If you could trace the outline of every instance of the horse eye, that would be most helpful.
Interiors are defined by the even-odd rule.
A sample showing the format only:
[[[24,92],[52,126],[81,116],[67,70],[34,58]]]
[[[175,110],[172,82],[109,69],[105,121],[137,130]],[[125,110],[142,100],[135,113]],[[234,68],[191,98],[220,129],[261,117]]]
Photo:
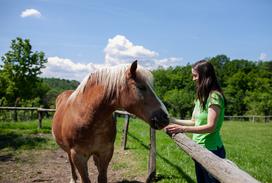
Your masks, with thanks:
[[[146,91],[147,89],[145,85],[139,85],[137,86],[138,88],[139,89],[143,91]]]

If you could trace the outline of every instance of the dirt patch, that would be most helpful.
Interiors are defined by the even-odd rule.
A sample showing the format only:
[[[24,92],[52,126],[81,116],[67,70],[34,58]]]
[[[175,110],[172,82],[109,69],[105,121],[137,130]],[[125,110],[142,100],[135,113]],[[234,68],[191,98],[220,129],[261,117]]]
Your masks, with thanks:
[[[56,150],[36,150],[24,151],[18,155],[14,155],[10,153],[0,153],[0,183],[26,183],[41,182],[62,183],[69,182],[71,175],[70,170],[70,166],[65,153],[60,149]],[[109,167],[108,172],[108,182],[115,183],[128,183],[130,182],[135,183],[139,183],[144,182],[145,178],[145,172],[138,172],[133,169],[132,165],[127,163],[130,162],[131,164],[131,154],[129,151],[115,150],[114,155]],[[88,164],[89,166],[89,170],[90,178],[92,182],[97,182],[97,171],[91,157]]]

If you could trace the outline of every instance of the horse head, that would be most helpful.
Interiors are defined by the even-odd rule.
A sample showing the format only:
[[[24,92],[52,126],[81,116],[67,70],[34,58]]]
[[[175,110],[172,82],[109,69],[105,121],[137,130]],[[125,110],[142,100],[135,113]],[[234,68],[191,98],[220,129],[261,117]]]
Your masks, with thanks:
[[[169,122],[168,113],[166,108],[159,98],[158,98],[153,89],[153,78],[151,72],[137,65],[137,61],[134,61],[128,69],[126,70],[125,75],[126,83],[122,86],[120,90],[119,99],[121,106],[127,111],[134,114],[148,123],[152,128],[157,129],[161,129],[170,123]]]

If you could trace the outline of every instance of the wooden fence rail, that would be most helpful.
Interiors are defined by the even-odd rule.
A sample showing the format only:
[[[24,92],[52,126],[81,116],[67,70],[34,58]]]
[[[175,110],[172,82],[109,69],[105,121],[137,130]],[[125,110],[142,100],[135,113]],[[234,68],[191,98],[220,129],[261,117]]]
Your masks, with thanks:
[[[272,122],[272,117],[271,115],[269,116],[252,115],[251,115],[248,115],[244,116],[225,116],[224,119],[227,120],[242,120],[255,122],[260,121],[264,121],[265,123]]]
[[[201,146],[197,144],[184,134],[180,133],[172,136],[171,137],[182,150],[195,160],[201,164],[204,168],[221,182],[224,183],[257,183],[259,182],[247,173],[237,167],[234,163],[229,160],[220,158]],[[156,134],[154,129],[150,127],[150,149],[148,167],[148,175],[145,182],[152,182],[156,175]],[[42,120],[44,112],[54,112],[56,109],[48,109],[28,107],[0,107],[0,110],[38,110],[38,120],[39,118],[38,128],[42,128]],[[114,118],[116,121],[116,115],[125,115],[125,122],[123,131],[122,142],[122,146],[124,150],[126,149],[128,128],[129,126],[129,121],[130,117],[135,117],[135,116],[125,111],[115,111]]]
[[[14,111],[14,116],[13,120],[16,121],[17,121],[17,111],[22,110],[24,110],[37,111],[38,115],[38,129],[41,129],[42,127],[42,120],[44,115],[43,114],[43,113],[48,112],[55,112],[55,109],[48,109],[33,107],[0,107],[0,110],[5,110]]]

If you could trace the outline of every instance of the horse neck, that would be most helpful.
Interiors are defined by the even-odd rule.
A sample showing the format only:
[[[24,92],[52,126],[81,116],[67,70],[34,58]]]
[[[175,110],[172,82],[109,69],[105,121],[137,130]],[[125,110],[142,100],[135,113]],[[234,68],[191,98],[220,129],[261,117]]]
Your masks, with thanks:
[[[86,103],[84,107],[83,105],[83,109],[85,107],[90,110],[90,111],[95,118],[98,116],[104,117],[109,116],[116,110],[116,102],[115,93],[108,97],[107,98],[104,86],[97,84],[90,84],[85,87],[85,90],[79,98],[84,104],[84,102]]]

